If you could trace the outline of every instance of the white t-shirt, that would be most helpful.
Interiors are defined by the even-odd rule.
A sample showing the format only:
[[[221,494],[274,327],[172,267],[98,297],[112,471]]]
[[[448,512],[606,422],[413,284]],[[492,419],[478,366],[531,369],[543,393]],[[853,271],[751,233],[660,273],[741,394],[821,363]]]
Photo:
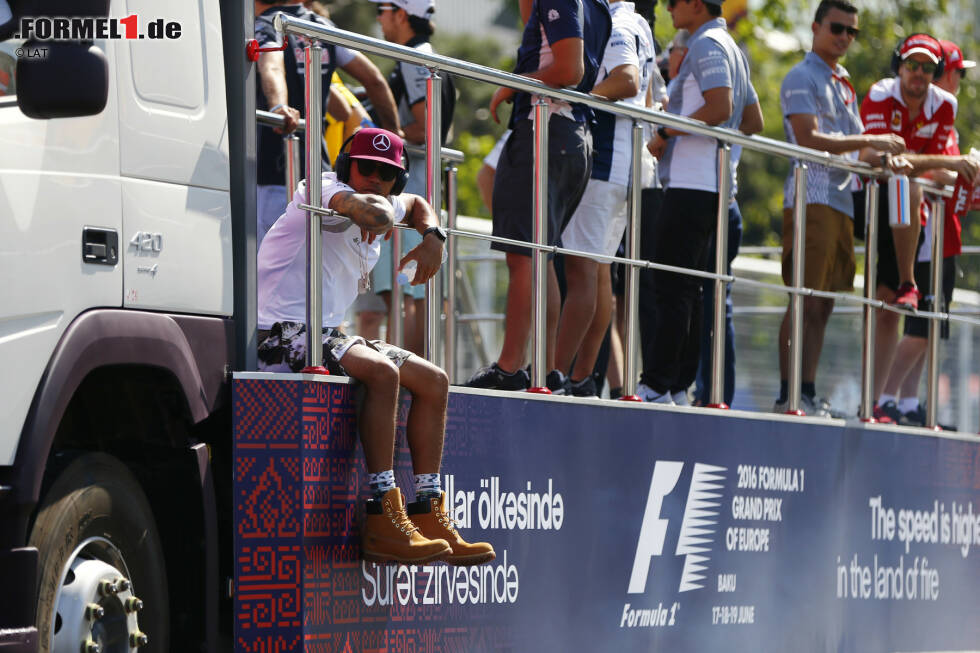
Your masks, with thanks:
[[[263,240],[257,256],[258,304],[257,324],[259,329],[269,329],[277,321],[306,322],[306,250],[307,214],[297,206],[306,202],[306,186],[301,181],[283,215],[276,221]],[[345,217],[322,216],[322,313],[324,327],[335,327],[340,325],[347,310],[357,297],[359,279],[367,277],[379,258],[381,238],[370,244],[362,242],[360,228]],[[337,180],[335,172],[323,172],[322,177],[322,206],[327,207],[334,194],[342,191],[355,192],[353,188]],[[405,216],[405,205],[399,197],[392,196],[396,223]]]

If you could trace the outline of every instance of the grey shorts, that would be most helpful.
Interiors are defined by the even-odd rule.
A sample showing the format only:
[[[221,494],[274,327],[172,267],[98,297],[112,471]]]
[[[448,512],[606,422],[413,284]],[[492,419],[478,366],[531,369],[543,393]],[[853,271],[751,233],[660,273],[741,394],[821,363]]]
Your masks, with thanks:
[[[286,321],[275,323],[270,330],[259,330],[258,335],[258,367],[260,371],[277,372],[301,372],[306,365],[306,328],[304,324]],[[363,337],[346,335],[334,328],[324,328],[322,337],[323,347],[323,356],[322,365],[328,369],[331,374],[350,376],[340,363],[341,359],[354,344],[362,344],[372,348],[385,356],[399,368],[413,353],[380,340],[367,341]]]
[[[578,123],[560,116],[552,116],[549,125],[548,180],[548,212],[547,245],[554,245],[575,211],[583,195],[591,172],[592,150],[591,136],[583,123]],[[533,121],[520,119],[515,126],[503,149],[496,170],[493,195],[493,235],[526,242],[533,241],[533,216],[534,144]],[[530,256],[531,249],[520,246],[494,242],[491,249]]]

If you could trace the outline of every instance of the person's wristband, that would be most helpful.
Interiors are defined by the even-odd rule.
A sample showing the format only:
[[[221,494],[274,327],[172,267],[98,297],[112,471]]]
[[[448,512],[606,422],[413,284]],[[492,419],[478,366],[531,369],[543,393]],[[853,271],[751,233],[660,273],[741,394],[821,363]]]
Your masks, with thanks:
[[[269,112],[272,113],[276,112],[279,109],[284,107],[285,106],[282,102],[269,109]]]
[[[665,127],[661,125],[657,128],[656,132],[661,139],[667,141],[670,137]]]

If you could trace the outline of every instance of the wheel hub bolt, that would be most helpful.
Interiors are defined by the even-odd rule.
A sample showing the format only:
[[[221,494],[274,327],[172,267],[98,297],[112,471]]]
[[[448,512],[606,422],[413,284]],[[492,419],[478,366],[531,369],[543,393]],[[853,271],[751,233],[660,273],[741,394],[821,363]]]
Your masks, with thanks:
[[[138,612],[142,610],[144,606],[142,600],[136,597],[131,597],[126,600],[124,607],[126,611],[130,613],[134,612]]]
[[[139,631],[135,631],[130,636],[130,647],[142,647],[148,645],[148,639],[147,635]]]
[[[119,591],[116,582],[109,580],[104,580],[99,582],[98,589],[99,593],[103,596],[110,596],[114,595]]]
[[[131,586],[130,582],[125,578],[121,578],[116,581],[117,592],[121,592],[129,590]]]
[[[100,605],[96,603],[89,603],[85,609],[85,618],[90,621],[102,619],[104,615],[104,608]]]

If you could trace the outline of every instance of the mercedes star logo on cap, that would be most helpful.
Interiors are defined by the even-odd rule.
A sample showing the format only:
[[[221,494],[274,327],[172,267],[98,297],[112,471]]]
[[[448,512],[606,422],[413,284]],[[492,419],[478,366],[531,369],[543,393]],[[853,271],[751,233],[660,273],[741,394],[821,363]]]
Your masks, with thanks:
[[[373,139],[372,143],[375,149],[381,151],[386,151],[390,148],[391,144],[389,139],[386,135],[382,134],[377,134]]]

